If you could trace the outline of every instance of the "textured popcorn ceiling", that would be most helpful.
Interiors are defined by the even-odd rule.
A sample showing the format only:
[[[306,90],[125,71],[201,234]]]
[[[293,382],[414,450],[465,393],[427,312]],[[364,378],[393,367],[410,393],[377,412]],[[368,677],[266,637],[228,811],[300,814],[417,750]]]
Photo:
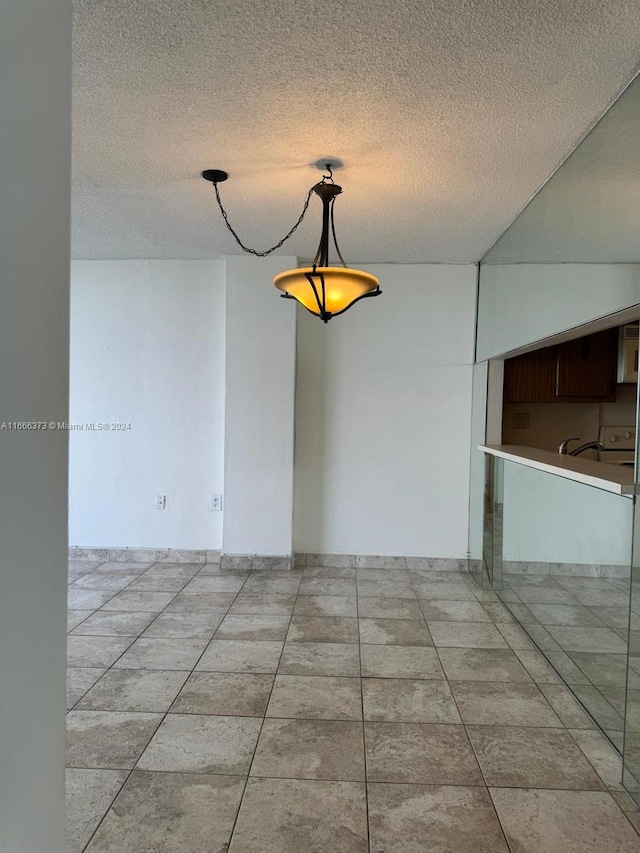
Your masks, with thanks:
[[[202,168],[223,168],[231,174],[221,191],[232,222],[246,243],[261,249],[276,242],[295,221],[308,188],[319,176],[309,165],[327,154],[341,158],[346,166],[338,175],[345,191],[335,204],[338,233],[347,262],[474,262],[488,249],[634,74],[640,52],[640,0],[322,0],[75,0],[74,199],[73,255],[84,258],[211,258],[240,251],[222,224],[211,187],[198,176]],[[309,258],[319,238],[319,201],[314,199],[305,223],[280,252]]]

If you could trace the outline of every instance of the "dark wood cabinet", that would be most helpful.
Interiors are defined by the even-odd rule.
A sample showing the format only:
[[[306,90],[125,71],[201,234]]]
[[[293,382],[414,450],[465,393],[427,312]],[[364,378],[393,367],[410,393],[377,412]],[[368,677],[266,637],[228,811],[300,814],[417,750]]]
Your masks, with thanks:
[[[592,402],[614,401],[616,393],[618,332],[616,328],[598,333],[551,347],[544,348],[505,361],[504,388],[504,403]]]

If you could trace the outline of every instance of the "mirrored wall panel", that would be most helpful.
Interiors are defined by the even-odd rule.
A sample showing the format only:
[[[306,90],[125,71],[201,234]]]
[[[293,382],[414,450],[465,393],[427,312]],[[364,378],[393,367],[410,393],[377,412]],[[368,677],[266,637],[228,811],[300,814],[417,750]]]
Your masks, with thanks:
[[[598,727],[622,755],[624,785],[638,803],[640,775],[640,514],[637,491],[638,390],[640,287],[640,78],[635,79],[485,256],[480,265],[472,437],[469,566],[478,582],[493,589]],[[491,444],[507,454],[505,460],[488,462],[477,444],[487,444],[486,423],[492,423]],[[563,471],[590,473],[594,479],[624,484],[622,490],[594,486],[588,476],[579,481]],[[518,461],[534,453],[545,465],[534,467]]]

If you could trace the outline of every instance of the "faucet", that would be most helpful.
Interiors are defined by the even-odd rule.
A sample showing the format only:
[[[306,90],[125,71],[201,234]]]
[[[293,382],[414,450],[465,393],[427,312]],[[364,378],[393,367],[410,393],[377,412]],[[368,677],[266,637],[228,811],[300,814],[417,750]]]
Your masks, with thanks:
[[[579,440],[580,437],[570,437],[565,439],[559,444],[558,449],[558,454],[563,455],[568,455],[568,443],[575,440]]]
[[[591,441],[583,444],[571,451],[568,450],[568,443],[575,440],[579,440],[579,437],[571,437],[562,441],[558,447],[558,453],[561,455],[570,455],[576,457],[587,450],[592,449],[597,451],[599,460],[601,451],[605,450],[604,444],[600,441]]]
[[[586,450],[593,449],[597,451],[598,461],[600,460],[600,452],[606,449],[604,445],[601,441],[590,441],[592,442],[587,442],[575,449],[570,452],[569,455],[576,457]]]

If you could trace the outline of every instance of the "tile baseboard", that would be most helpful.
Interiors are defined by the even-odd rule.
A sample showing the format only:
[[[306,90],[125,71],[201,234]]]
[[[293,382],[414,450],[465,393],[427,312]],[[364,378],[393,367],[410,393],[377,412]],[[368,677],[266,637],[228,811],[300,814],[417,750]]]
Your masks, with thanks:
[[[294,557],[294,567],[301,567],[356,568],[407,569],[411,571],[427,570],[432,571],[445,571],[458,572],[467,570],[467,558],[450,558],[407,556],[339,554],[295,552]]]
[[[451,558],[381,555],[332,554],[297,552],[293,555],[223,554],[219,550],[92,547],[73,546],[69,548],[69,559],[98,561],[125,562],[196,563],[219,564],[222,568],[244,570],[287,571],[308,567],[406,569],[412,571],[422,571],[458,572],[467,570],[467,558]],[[526,571],[517,568],[512,571]]]
[[[69,559],[76,560],[84,560],[118,562],[200,563],[220,563],[220,550],[194,549],[165,549],[143,548],[87,547],[73,546],[68,549]]]

